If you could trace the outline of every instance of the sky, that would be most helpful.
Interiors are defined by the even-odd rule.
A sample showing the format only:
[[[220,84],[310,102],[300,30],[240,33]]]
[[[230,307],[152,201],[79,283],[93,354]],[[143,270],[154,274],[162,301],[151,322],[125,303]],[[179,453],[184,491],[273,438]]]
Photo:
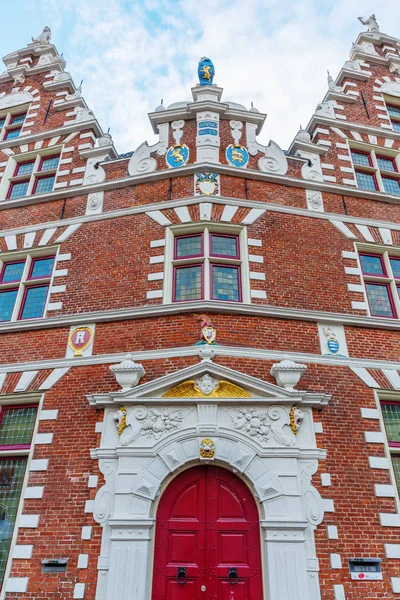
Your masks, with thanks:
[[[351,45],[361,31],[366,30],[357,19],[359,15],[366,17],[375,12],[382,31],[400,39],[400,0],[386,0],[384,6],[374,0],[59,0],[0,0],[3,24],[0,45],[1,56],[23,47],[48,24],[52,30],[52,42],[67,60],[66,70],[71,74],[77,86],[83,78],[83,95],[105,131],[110,128],[118,153],[133,150],[146,140],[151,144],[157,141],[146,114],[153,111],[162,99],[165,107],[174,102],[191,99],[190,88],[197,83],[197,63],[205,55],[212,59],[216,72],[214,82],[224,89],[222,100],[231,100],[250,108],[251,104],[268,115],[258,142],[265,144],[271,139],[286,150],[301,125],[305,127],[327,89],[326,74],[327,68],[335,78],[348,55]]]

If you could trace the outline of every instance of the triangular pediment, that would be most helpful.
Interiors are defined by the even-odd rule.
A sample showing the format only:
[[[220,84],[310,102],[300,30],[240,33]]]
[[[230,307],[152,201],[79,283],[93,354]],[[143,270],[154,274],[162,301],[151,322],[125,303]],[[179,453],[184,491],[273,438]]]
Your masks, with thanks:
[[[89,396],[89,400],[92,405],[100,405],[152,401],[169,402],[173,399],[189,401],[191,397],[197,402],[199,398],[222,401],[236,399],[249,399],[286,402],[301,402],[306,395],[305,391],[290,390],[233,369],[214,363],[209,360],[203,360],[197,364],[182,369],[127,390],[105,394]],[[219,386],[208,393],[211,388],[206,388],[204,393],[203,386],[198,383],[205,375]],[[191,388],[194,394],[189,393]]]

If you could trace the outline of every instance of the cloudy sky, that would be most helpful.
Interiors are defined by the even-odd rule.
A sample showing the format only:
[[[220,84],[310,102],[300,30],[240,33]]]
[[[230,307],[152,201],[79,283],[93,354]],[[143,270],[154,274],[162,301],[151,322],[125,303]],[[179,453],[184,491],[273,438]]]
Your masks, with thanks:
[[[62,0],[2,0],[2,33],[0,41],[1,56],[24,46],[48,24],[52,29],[52,41],[67,60],[67,68],[77,84],[83,79],[84,96],[104,129],[110,128],[119,152],[131,151],[146,139],[152,144],[155,140],[146,116],[164,99],[164,105],[191,98],[190,89],[197,81],[197,64],[201,56],[210,56],[216,67],[215,83],[224,88],[223,99],[235,101],[250,107],[250,103],[269,115],[259,141],[266,144],[270,138],[286,149],[300,125],[305,127],[316,105],[326,93],[326,69],[335,76],[346,59],[352,42],[363,28],[356,16],[368,16],[375,11],[382,31],[400,38],[400,0],[386,0],[384,6],[375,0]]]

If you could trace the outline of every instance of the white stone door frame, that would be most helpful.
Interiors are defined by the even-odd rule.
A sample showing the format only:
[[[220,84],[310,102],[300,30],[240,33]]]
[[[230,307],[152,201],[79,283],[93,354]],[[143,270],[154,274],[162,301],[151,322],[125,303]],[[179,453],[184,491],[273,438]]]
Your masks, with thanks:
[[[106,483],[97,493],[94,505],[94,519],[103,526],[101,553],[98,562],[99,573],[96,600],[151,600],[152,570],[152,548],[156,508],[159,496],[174,476],[185,469],[204,463],[200,450],[203,438],[212,438],[215,450],[212,462],[237,473],[249,486],[255,498],[261,516],[260,525],[264,542],[264,574],[268,600],[320,600],[317,560],[314,541],[314,530],[323,520],[323,504],[318,492],[311,484],[311,478],[318,468],[318,460],[325,458],[325,452],[316,447],[311,406],[324,406],[328,398],[322,395],[286,390],[260,381],[231,370],[208,364],[201,367],[212,376],[222,376],[241,386],[247,378],[247,388],[254,394],[252,398],[162,399],[166,378],[127,391],[90,396],[91,405],[105,406],[103,429],[100,447],[92,451],[92,459],[98,459],[100,469],[105,476]],[[270,437],[262,437],[260,427],[250,432],[241,426],[243,405],[255,421],[254,427],[261,420]],[[289,414],[293,405],[302,406],[303,420],[297,436],[290,429]],[[119,436],[114,418],[120,405],[127,407],[127,437]],[[189,375],[185,368],[183,375],[175,374],[176,383]],[[173,428],[160,431],[159,419]]]

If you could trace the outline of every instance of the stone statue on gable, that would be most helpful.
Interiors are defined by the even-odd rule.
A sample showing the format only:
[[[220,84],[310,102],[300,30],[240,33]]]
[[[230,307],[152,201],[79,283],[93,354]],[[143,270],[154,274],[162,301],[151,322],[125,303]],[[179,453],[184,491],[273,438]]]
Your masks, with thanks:
[[[364,17],[358,17],[358,19],[363,25],[368,27],[368,32],[379,32],[379,26],[377,22],[375,14],[373,14],[367,19],[362,18]]]
[[[49,45],[51,41],[51,31],[50,29],[47,25],[43,30],[41,34],[36,38],[32,37],[32,41],[33,43],[37,43],[45,45]]]

